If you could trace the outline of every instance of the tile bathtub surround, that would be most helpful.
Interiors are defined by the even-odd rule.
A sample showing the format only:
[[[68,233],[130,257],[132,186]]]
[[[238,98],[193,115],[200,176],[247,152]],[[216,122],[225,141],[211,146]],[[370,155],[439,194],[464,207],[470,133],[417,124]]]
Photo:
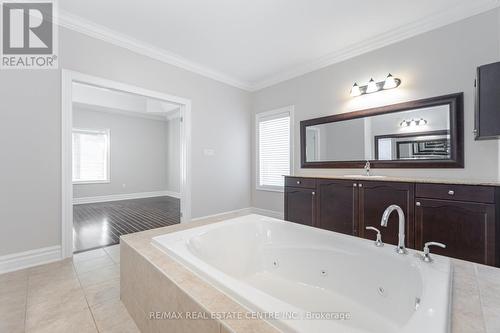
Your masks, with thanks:
[[[278,332],[274,328],[262,321],[246,320],[228,320],[213,322],[194,320],[185,323],[168,320],[150,320],[147,304],[153,309],[163,311],[174,309],[181,311],[197,311],[201,313],[239,311],[245,311],[242,307],[160,251],[150,245],[151,238],[158,235],[221,220],[233,215],[140,233],[124,238],[121,256],[119,247],[107,248],[78,254],[73,259],[0,275],[0,333],[49,332],[53,333],[64,332],[139,332],[138,325],[142,332],[215,332],[219,333]],[[452,317],[452,333],[500,333],[500,269],[453,260],[454,271]],[[123,274],[122,285],[122,300],[120,300],[120,270]],[[143,276],[146,280],[137,281]]]
[[[207,313],[226,313],[245,310],[237,303],[158,249],[151,245],[151,237],[215,222],[225,218],[221,217],[216,219],[206,220],[172,226],[129,235],[122,237],[121,256],[121,294],[122,300],[142,332],[162,332],[168,329],[181,332],[231,332],[236,333],[259,332],[279,332],[275,328],[263,321],[257,320],[217,320],[215,324],[211,321],[201,320],[192,320],[188,322],[169,320],[150,320],[148,316],[151,311],[197,311]],[[453,280],[451,326],[451,333],[500,333],[500,269],[453,259]]]
[[[43,333],[89,332],[93,333],[102,332],[140,332],[119,298],[120,281],[119,276],[119,246],[81,253],[74,256],[73,260],[66,260],[6,274],[0,275],[0,333],[32,332]]]
[[[150,332],[187,332],[192,333],[199,332],[207,333],[232,332],[245,333],[250,332],[277,333],[280,332],[266,322],[261,320],[211,319],[213,315],[223,313],[245,313],[247,310],[224,294],[219,291],[150,244],[152,237],[174,231],[186,229],[187,225],[178,225],[170,227],[152,230],[122,237],[121,246],[121,299],[143,333]],[[179,312],[186,313],[194,313],[206,319],[174,319],[158,318],[150,319],[151,313]],[[214,222],[222,218],[213,219],[189,223],[189,228]]]

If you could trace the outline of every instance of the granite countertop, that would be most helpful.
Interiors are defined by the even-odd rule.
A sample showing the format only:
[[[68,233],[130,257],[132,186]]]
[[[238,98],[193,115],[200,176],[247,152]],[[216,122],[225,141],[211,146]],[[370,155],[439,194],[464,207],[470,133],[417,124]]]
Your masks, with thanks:
[[[346,180],[369,181],[381,181],[396,182],[419,183],[445,184],[462,185],[491,186],[500,186],[500,181],[486,180],[477,180],[455,179],[426,178],[399,177],[391,176],[381,176],[377,175],[371,176],[363,176],[362,174],[356,175],[318,175],[298,174],[294,174],[296,175],[286,177],[312,178],[317,179],[327,179]]]
[[[459,260],[452,259],[453,273],[452,294],[451,333],[500,333],[500,269]],[[185,267],[151,244],[151,239],[156,236],[199,226],[239,216],[241,214],[233,213],[211,218],[170,226],[122,236],[120,240],[131,247],[157,268],[161,270],[164,275],[194,299],[201,306],[210,313],[218,312],[245,311],[240,305],[210,284],[200,278]],[[278,333],[279,331],[265,321],[259,320],[222,320],[222,324],[232,332],[243,333],[257,332],[266,333]]]

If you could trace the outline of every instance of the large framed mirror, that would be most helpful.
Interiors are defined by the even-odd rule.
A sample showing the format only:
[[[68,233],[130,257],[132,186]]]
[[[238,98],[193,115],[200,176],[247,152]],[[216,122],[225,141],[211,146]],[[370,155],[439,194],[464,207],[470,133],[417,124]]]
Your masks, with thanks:
[[[453,94],[364,110],[301,121],[300,126],[301,134],[301,168],[362,168],[368,160],[374,168],[464,168],[463,130],[463,93]]]

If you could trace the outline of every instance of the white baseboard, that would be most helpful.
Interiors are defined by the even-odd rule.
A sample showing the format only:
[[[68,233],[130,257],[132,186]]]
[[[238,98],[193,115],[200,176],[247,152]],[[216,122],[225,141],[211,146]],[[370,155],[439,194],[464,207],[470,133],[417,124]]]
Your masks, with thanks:
[[[208,219],[221,220],[234,217],[239,216],[247,215],[252,213],[252,210],[249,206],[248,208],[238,209],[239,210],[228,211],[216,214],[208,215],[191,219],[192,222],[196,221]]]
[[[128,194],[118,194],[102,196],[86,197],[77,198],[73,198],[73,204],[75,205],[92,203],[107,202],[113,201],[126,200],[146,198],[164,196],[169,196],[177,198],[180,198],[180,193],[169,191],[155,191],[153,192],[127,193]]]
[[[249,207],[241,209],[210,215],[204,216],[202,217],[194,218],[190,221],[196,221],[208,219],[213,220],[222,220],[250,214],[257,214],[271,217],[280,219],[284,219],[284,214],[280,212],[269,210],[253,207]]]
[[[164,195],[167,196],[173,197],[179,199],[181,198],[181,193],[179,192],[167,191],[163,191]]]
[[[254,207],[252,207],[252,213],[262,215],[279,219],[283,220],[284,218],[284,213],[276,211],[270,210]]]
[[[62,256],[61,251],[61,246],[57,245],[23,252],[0,256],[0,274],[6,273],[26,268],[61,260]]]

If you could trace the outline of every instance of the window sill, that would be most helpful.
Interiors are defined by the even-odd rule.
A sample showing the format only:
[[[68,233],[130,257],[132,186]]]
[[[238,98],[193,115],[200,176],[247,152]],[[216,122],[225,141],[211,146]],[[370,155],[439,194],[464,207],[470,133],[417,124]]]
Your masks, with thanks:
[[[106,184],[110,183],[110,180],[99,180],[95,181],[73,181],[72,184],[75,185],[93,184]]]
[[[272,187],[260,186],[256,186],[256,190],[259,191],[275,192],[280,193],[284,193],[284,187],[275,187],[277,188]]]

